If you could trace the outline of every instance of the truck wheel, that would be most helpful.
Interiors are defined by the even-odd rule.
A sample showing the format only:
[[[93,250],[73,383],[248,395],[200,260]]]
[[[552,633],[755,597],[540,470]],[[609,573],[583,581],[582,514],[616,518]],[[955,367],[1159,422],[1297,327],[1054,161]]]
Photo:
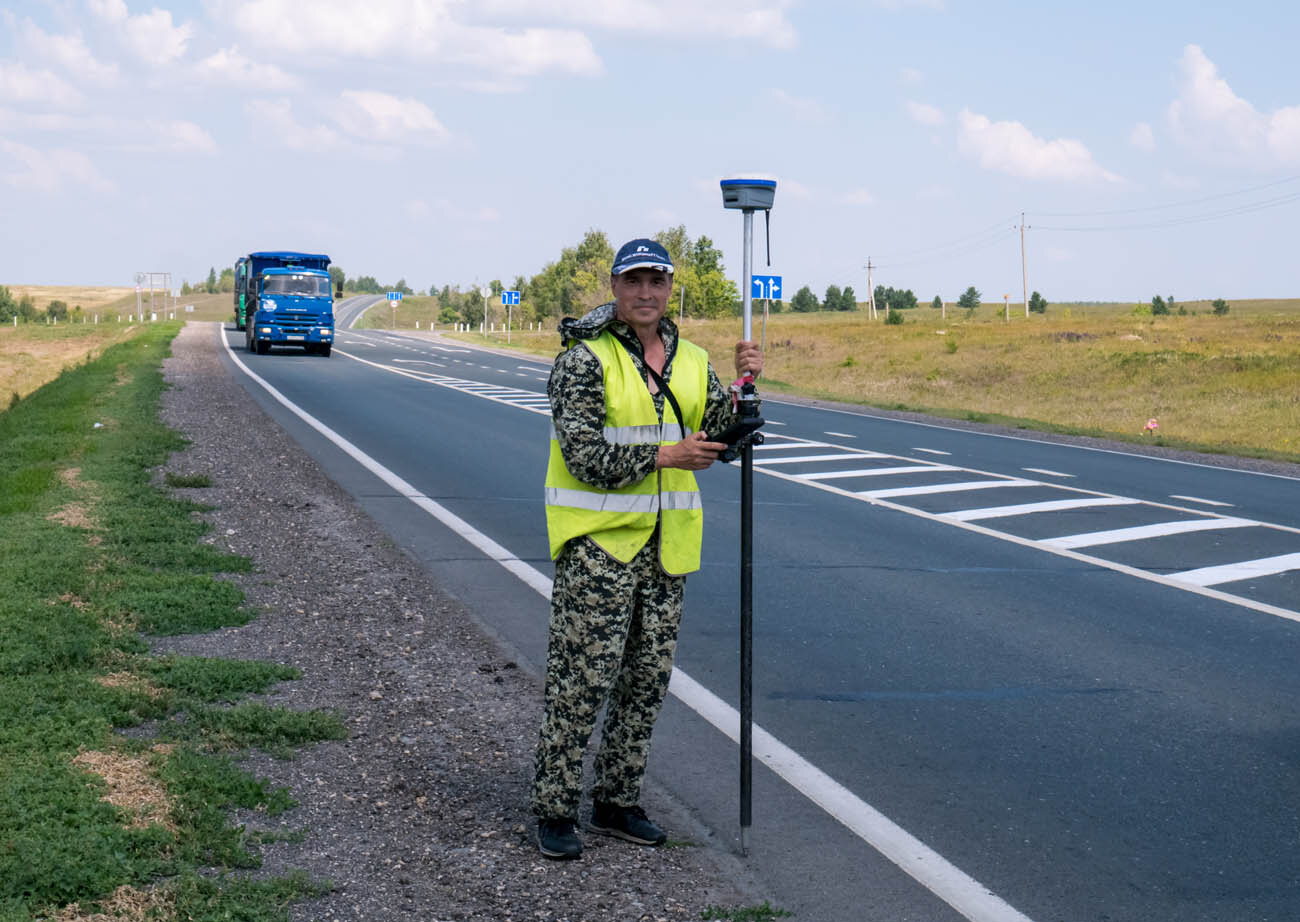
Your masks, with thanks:
[[[256,354],[263,355],[270,353],[271,344],[269,341],[261,340],[255,340]]]
[[[330,343],[323,343],[318,348],[318,352],[321,356],[328,357],[330,356],[332,347]]]
[[[256,352],[256,341],[251,328],[247,327],[245,329],[245,341],[246,350],[251,353]]]

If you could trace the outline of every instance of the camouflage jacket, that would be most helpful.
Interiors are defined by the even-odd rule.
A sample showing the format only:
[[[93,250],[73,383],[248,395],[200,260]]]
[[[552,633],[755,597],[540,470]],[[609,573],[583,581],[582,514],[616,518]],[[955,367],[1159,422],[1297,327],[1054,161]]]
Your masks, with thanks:
[[[634,484],[656,471],[657,445],[616,445],[604,438],[605,400],[601,363],[580,341],[557,356],[547,385],[554,427],[567,468],[574,477],[597,488],[611,490]],[[580,319],[565,318],[558,327],[563,341],[594,339],[607,328],[622,340],[643,378],[648,377],[643,352],[634,331],[616,318],[613,302],[597,307]],[[734,421],[731,398],[710,364],[708,371],[708,397],[702,425],[705,432],[720,432]],[[660,320],[659,333],[665,348],[666,359],[662,376],[671,386],[673,361],[679,339],[677,327],[666,317]],[[662,422],[665,399],[662,392],[651,395],[659,417]]]

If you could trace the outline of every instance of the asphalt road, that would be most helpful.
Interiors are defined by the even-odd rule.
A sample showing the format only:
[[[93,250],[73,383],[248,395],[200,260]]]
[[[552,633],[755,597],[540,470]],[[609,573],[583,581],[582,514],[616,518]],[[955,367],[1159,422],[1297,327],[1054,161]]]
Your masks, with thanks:
[[[755,452],[755,722],[777,741],[755,771],[754,825],[748,864],[781,905],[816,920],[1106,920],[1251,922],[1300,919],[1300,671],[1300,480],[767,401],[768,441]],[[550,578],[540,494],[548,439],[544,363],[419,338],[341,329],[369,298],[339,304],[340,332],[331,359],[284,350],[256,357],[227,329],[234,357],[290,401],[497,546],[510,567]],[[702,716],[690,680],[733,708],[738,704],[739,470],[717,464],[700,477],[706,505],[705,566],[690,579],[674,691],[656,734],[651,771],[727,843],[737,849],[736,746]],[[535,669],[544,661],[547,602],[536,590],[365,468],[241,373],[251,392],[401,544]]]

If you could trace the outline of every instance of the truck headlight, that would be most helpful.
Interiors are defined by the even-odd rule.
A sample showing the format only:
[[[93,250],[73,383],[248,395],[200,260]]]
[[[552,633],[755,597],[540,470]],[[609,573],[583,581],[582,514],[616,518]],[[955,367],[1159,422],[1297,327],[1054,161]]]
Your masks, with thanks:
[[[272,328],[266,327],[262,327],[264,328],[260,328],[260,332],[264,334],[269,334],[272,332]]]

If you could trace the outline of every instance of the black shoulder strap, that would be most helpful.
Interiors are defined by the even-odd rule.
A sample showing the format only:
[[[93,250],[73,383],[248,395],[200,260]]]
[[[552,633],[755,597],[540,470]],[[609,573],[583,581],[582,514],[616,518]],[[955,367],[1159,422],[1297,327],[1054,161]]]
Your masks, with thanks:
[[[647,370],[667,399],[676,415],[681,431],[685,436],[685,422],[679,405],[673,393],[666,380],[657,372],[647,364],[646,366]]]
[[[677,400],[666,380],[643,359],[643,363],[647,371],[654,380],[667,399],[675,414],[681,431],[685,436],[685,421]],[[619,341],[630,354],[635,354],[633,347],[622,337],[610,330],[614,338]]]

